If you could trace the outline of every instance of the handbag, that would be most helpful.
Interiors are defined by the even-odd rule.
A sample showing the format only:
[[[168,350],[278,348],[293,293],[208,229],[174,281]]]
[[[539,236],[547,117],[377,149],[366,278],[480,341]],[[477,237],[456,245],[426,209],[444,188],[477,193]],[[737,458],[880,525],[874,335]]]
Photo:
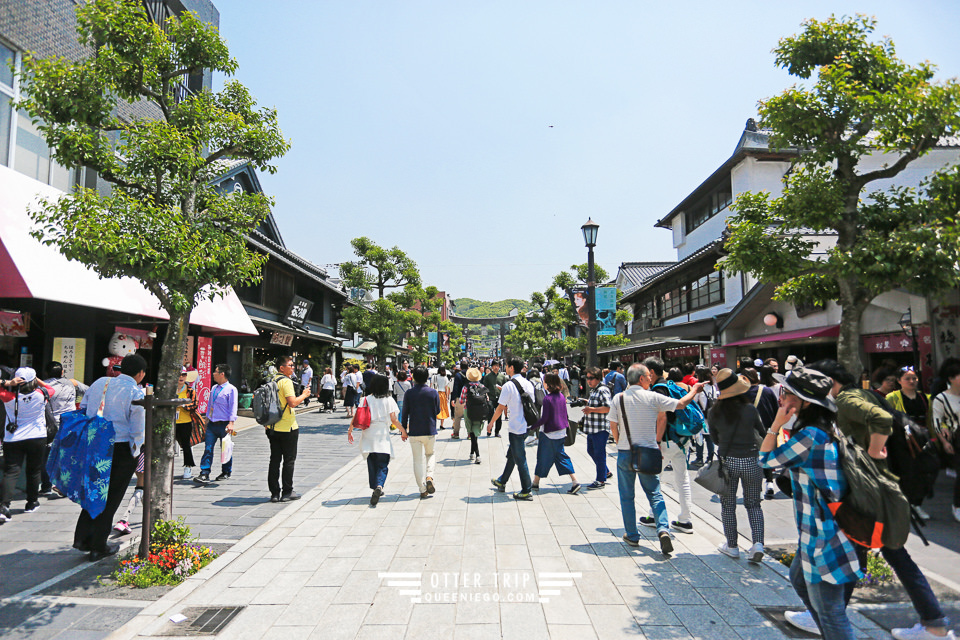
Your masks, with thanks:
[[[231,436],[228,433],[221,441],[221,464],[226,464],[232,460],[233,451],[234,447],[234,443]]]
[[[567,447],[575,445],[577,433],[580,427],[580,422],[574,421],[568,419],[568,426],[566,430],[564,445]]]
[[[631,469],[635,472],[647,475],[659,475],[662,471],[662,451],[658,448],[645,447],[633,444],[632,439],[630,435],[627,415],[623,398],[623,394],[619,394],[620,412],[630,447],[631,457]]]
[[[718,456],[707,465],[701,468],[698,472],[694,480],[698,484],[715,494],[723,494],[727,492],[728,482],[727,475],[723,467],[722,461]]]
[[[109,379],[104,387],[103,395],[96,415],[88,417],[82,409],[61,414],[59,431],[52,442],[47,464],[47,470],[52,483],[72,501],[80,505],[94,519],[105,509],[112,466],[115,432],[112,422],[103,418],[103,411]]]
[[[368,403],[367,397],[364,397],[361,401],[361,403],[356,410],[354,418],[354,428],[361,430],[365,430],[370,427],[371,421],[371,412],[367,403]]]

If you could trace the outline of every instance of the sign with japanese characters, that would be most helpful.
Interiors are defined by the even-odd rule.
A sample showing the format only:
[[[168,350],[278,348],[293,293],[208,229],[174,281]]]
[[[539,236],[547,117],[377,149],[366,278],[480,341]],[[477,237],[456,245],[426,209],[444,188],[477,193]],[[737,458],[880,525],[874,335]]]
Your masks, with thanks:
[[[284,323],[297,327],[303,327],[314,304],[313,302],[300,296],[294,296],[293,300],[284,318]]]
[[[270,344],[285,346],[291,346],[294,336],[291,334],[279,332],[272,332],[270,342]]]
[[[686,347],[679,347],[665,350],[665,357],[671,359],[691,357],[699,358],[700,354],[700,346],[688,346]]]
[[[911,338],[902,333],[889,333],[887,334],[876,334],[863,337],[863,342],[865,353],[871,353],[909,352],[913,350],[913,342]]]
[[[70,378],[83,382],[85,364],[86,340],[82,338],[55,338],[53,345],[53,360],[58,361],[62,364],[63,370],[63,377]]]
[[[206,412],[211,389],[212,361],[212,338],[201,336],[197,338],[197,364],[198,378],[196,384],[196,389],[197,407],[198,413],[202,415]]]
[[[727,354],[726,349],[718,348],[711,348],[709,351],[709,361],[710,365],[716,366],[719,368],[725,368],[727,365]]]

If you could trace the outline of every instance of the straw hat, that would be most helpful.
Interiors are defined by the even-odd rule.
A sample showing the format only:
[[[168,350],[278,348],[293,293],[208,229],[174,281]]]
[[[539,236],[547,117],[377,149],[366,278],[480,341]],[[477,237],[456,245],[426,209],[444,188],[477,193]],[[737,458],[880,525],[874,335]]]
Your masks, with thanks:
[[[740,395],[748,391],[751,385],[749,381],[745,376],[735,374],[730,368],[724,368],[717,373],[717,388],[720,390],[719,399],[725,399]]]
[[[468,381],[472,382],[476,382],[480,381],[481,377],[481,372],[476,368],[472,367],[467,370],[466,375]]]
[[[837,407],[834,401],[829,395],[835,382],[832,378],[814,369],[802,368],[795,368],[785,375],[774,374],[774,378],[790,392],[803,400],[826,408],[836,413]]]

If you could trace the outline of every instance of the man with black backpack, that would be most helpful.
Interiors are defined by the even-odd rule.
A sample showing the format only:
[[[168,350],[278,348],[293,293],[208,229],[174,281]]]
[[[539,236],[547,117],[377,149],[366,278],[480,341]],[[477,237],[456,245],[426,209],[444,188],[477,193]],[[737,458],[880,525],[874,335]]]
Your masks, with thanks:
[[[837,425],[844,436],[852,437],[867,453],[880,470],[886,470],[886,442],[892,432],[893,416],[882,407],[879,399],[869,391],[856,387],[856,378],[835,360],[822,360],[806,367],[823,373],[833,379],[834,385],[831,393],[836,397],[837,413]],[[953,638],[953,633],[946,628],[946,619],[938,601],[923,573],[904,547],[897,549],[882,547],[880,553],[896,574],[907,592],[920,618],[920,623],[909,629],[892,629],[891,634],[898,640],[923,640],[933,638]],[[856,544],[856,549],[862,568],[867,566],[866,548]],[[809,629],[802,624],[807,620],[795,614],[789,621],[800,628]],[[846,593],[847,602],[853,592],[852,586]]]
[[[493,415],[488,422],[487,428],[488,434],[504,411],[508,411],[508,429],[509,445],[505,467],[500,477],[491,481],[499,492],[505,491],[506,484],[515,467],[520,472],[521,490],[513,495],[514,499],[528,501],[533,499],[531,491],[532,483],[527,464],[524,443],[529,426],[534,423],[528,419],[529,409],[533,406],[534,386],[522,376],[523,362],[518,359],[511,359],[507,365],[507,374],[511,378],[503,386],[499,396],[498,405]]]

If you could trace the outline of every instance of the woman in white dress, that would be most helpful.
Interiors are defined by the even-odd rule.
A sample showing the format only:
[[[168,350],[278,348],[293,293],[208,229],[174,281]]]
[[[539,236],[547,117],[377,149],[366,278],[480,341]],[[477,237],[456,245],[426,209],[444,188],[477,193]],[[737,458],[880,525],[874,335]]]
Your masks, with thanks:
[[[391,425],[400,430],[401,438],[406,442],[407,434],[398,419],[398,406],[389,391],[388,377],[376,373],[370,378],[369,394],[361,400],[361,407],[365,405],[370,409],[371,420],[369,428],[360,431],[361,435],[358,444],[367,462],[370,488],[373,492],[369,503],[375,507],[383,493],[383,486],[386,480],[389,461],[393,454],[393,450],[390,434]],[[348,429],[348,442],[354,444],[353,431],[356,427],[356,413]]]

